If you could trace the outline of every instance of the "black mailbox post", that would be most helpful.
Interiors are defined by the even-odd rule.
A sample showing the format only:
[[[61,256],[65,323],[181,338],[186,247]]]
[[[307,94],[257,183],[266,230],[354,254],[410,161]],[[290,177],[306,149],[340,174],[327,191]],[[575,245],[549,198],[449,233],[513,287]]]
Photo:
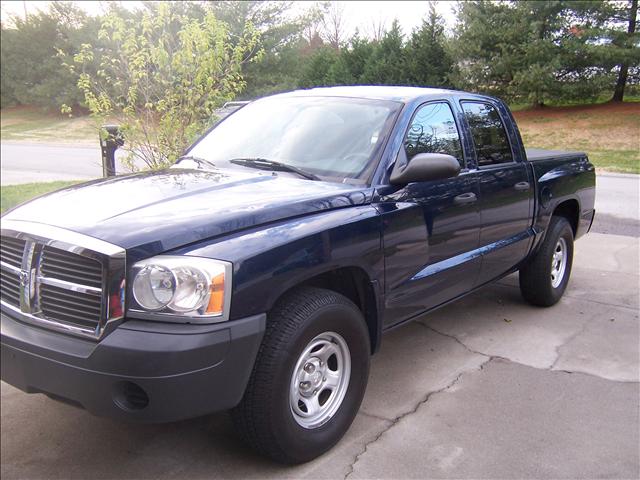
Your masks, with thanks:
[[[124,140],[122,133],[117,125],[103,125],[100,139],[103,170],[103,176],[106,177],[115,176],[116,172],[115,163],[115,152],[117,148],[124,145]]]

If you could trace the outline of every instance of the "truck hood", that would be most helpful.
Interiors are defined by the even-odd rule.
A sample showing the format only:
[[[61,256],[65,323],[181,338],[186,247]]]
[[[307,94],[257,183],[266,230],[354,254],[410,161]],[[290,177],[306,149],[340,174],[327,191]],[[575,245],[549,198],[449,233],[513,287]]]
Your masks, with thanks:
[[[369,188],[336,183],[298,179],[285,175],[239,170],[218,170],[212,171],[177,169],[169,169],[163,171],[130,175],[99,180],[53,192],[18,207],[5,215],[4,219],[35,222],[57,226],[98,238],[130,250],[134,257],[143,258],[191,243],[240,230],[288,218],[326,210],[364,204],[370,201]]]

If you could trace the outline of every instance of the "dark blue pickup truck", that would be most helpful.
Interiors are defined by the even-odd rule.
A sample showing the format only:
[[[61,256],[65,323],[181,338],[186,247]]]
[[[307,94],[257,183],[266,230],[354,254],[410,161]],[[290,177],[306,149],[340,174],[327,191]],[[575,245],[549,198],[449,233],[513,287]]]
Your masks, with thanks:
[[[39,393],[83,407],[94,414],[147,422],[171,421],[229,409],[241,435],[257,450],[281,462],[305,462],[325,452],[343,436],[357,413],[367,385],[370,356],[380,348],[382,334],[517,270],[524,299],[537,306],[551,306],[561,298],[570,277],[574,240],[589,231],[594,215],[595,171],[584,152],[526,151],[511,113],[502,101],[490,97],[437,89],[398,87],[337,87],[293,92],[255,100],[224,119],[193,145],[177,163],[168,170],[101,179],[44,196],[11,210],[2,219],[1,258],[1,343],[2,379],[28,393]]]

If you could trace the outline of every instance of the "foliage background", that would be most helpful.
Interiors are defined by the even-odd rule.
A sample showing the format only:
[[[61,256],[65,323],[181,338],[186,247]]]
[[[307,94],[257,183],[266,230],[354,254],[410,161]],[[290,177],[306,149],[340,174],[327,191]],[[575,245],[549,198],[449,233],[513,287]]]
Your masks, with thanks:
[[[497,94],[511,101],[535,104],[593,98],[613,93],[621,66],[629,68],[627,84],[635,94],[640,78],[639,35],[626,32],[637,1],[590,0],[504,1],[475,0],[458,3],[457,21],[452,34],[446,35],[443,21],[432,8],[420,27],[405,36],[396,20],[372,39],[358,33],[346,39],[340,9],[329,2],[310,4],[303,13],[294,13],[292,2],[225,1],[164,3],[171,15],[201,22],[211,14],[228,29],[230,42],[236,45],[249,25],[257,31],[259,46],[248,57],[260,57],[259,61],[245,62],[241,69],[244,86],[238,94],[245,99],[295,88],[340,84],[386,84],[444,86]],[[91,45],[94,58],[84,67],[97,72],[104,55],[120,54],[124,43],[107,42],[100,32],[117,18],[140,24],[151,15],[157,15],[158,3],[146,3],[142,9],[131,11],[112,3],[102,17],[89,16],[73,2],[51,2],[48,11],[5,19],[2,24],[1,62],[12,67],[1,70],[1,105],[31,105],[57,110],[64,104],[77,108],[87,108],[82,90],[77,87],[78,74],[69,71],[62,59],[80,53],[84,45]]]

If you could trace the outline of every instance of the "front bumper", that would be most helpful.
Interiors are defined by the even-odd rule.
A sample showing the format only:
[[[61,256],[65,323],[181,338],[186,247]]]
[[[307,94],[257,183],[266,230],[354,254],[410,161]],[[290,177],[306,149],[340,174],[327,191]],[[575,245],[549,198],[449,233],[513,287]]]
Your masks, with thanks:
[[[133,320],[124,322],[98,343],[45,330],[17,321],[2,312],[1,317],[1,376],[4,381],[28,393],[44,393],[54,398],[80,406],[96,415],[146,422],[166,422],[204,415],[236,406],[241,399],[248,381],[265,328],[266,314],[210,325],[167,324]]]

